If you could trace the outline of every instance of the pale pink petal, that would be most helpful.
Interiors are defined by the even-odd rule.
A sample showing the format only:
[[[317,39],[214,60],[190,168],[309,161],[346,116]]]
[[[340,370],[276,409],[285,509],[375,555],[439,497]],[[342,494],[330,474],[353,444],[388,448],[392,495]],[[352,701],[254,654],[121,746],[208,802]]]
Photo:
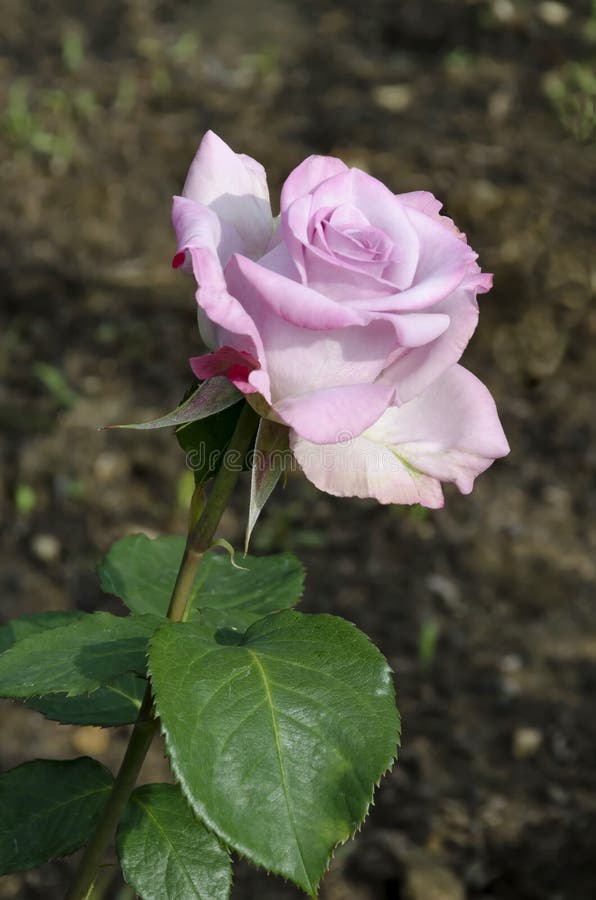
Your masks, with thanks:
[[[385,320],[393,325],[399,344],[399,354],[402,348],[417,348],[428,345],[430,342],[434,342],[450,328],[450,315],[438,311],[431,313],[414,313],[390,315],[386,314]]]
[[[291,257],[285,244],[280,240],[271,247],[268,251],[258,262],[259,265],[293,281],[300,282],[300,277],[297,269]]]
[[[245,244],[233,226],[220,220],[213,210],[185,197],[173,197],[172,220],[177,240],[177,253],[173,261],[174,268],[192,269],[188,248],[192,246],[209,249],[219,259],[221,266],[225,266],[234,252],[241,252]]]
[[[396,194],[396,198],[405,205],[432,217],[438,216],[443,205],[431,192],[419,190],[420,191],[414,191]]]
[[[174,197],[172,217],[178,243],[178,251],[173,260],[173,267],[193,271],[197,282],[198,321],[201,335],[207,346],[214,349],[221,343],[238,343],[238,337],[243,348],[255,353],[260,346],[256,329],[236,307],[238,302],[228,296],[222,268],[232,254],[243,243],[232,226],[222,222],[212,210],[186,197]],[[225,321],[229,323],[233,313],[233,323],[230,328],[235,337],[230,340],[226,340],[226,333],[216,327]],[[207,309],[216,313],[215,319],[209,316]],[[223,299],[218,310],[217,299],[220,295]],[[245,334],[248,339],[248,344],[241,339]]]
[[[432,508],[443,507],[443,495],[440,483],[435,479],[418,474],[414,477],[408,466],[383,444],[373,442],[365,434],[348,441],[332,444],[314,444],[290,430],[290,446],[305,476],[319,489],[335,496],[346,497],[374,498],[383,504],[420,504]]]
[[[371,176],[357,169],[351,169],[322,183],[312,194],[312,212],[324,207],[332,209],[346,203],[355,206],[365,217],[370,224],[384,232],[394,245],[391,281],[400,291],[411,285],[417,268],[419,257],[419,242],[416,231],[409,220],[406,210],[386,186]]]
[[[310,244],[309,231],[312,215],[312,199],[309,194],[296,199],[289,207],[282,212],[281,219],[281,230],[284,242],[290,256],[299,273],[301,281],[305,283],[307,279],[306,274],[304,255],[305,248]]]
[[[421,393],[445,371],[458,362],[476,327],[478,319],[478,305],[473,291],[460,289],[432,308],[432,316],[448,316],[449,326],[434,339],[420,346],[397,352],[395,361],[390,364],[380,378],[396,385],[396,403],[405,403]],[[417,314],[422,319],[426,318],[426,314]],[[404,317],[394,316],[399,321]],[[402,346],[406,343],[402,337]]]
[[[377,384],[354,384],[320,390],[285,399],[273,404],[273,410],[282,421],[307,440],[320,444],[335,443],[349,436],[357,436],[376,421],[387,408],[393,392],[389,385]]]
[[[273,219],[273,231],[265,252],[267,254],[278,246],[283,240],[284,236],[281,221],[281,215],[279,215]]]
[[[476,258],[475,252],[450,229],[446,228],[439,222],[411,208],[407,214],[418,235],[421,251],[412,287],[401,295],[402,308],[411,308],[410,304],[414,301],[417,307],[429,293],[429,285],[435,292],[435,299],[441,299],[457,287]]]
[[[206,317],[210,335],[209,346],[217,347],[225,345],[247,353],[263,367],[265,356],[262,339],[254,322],[238,300],[228,290],[217,258],[212,251],[203,248],[191,247],[188,252],[190,256],[193,270],[198,285],[196,296],[202,318]],[[268,400],[270,396],[267,379],[263,374],[261,380],[262,392]]]
[[[324,330],[349,326],[368,321],[366,317],[344,305],[338,303],[279,273],[254,262],[243,256],[235,254],[229,262],[225,274],[229,290],[236,296],[241,298],[244,306],[251,309],[251,315],[258,315],[259,308],[272,311],[281,318],[302,327],[317,330]],[[270,262],[273,254],[268,254],[267,258]],[[281,258],[283,254],[283,248],[279,252]]]
[[[244,252],[255,258],[263,253],[272,234],[273,224],[265,171],[259,163],[247,156],[235,153],[227,144],[210,130],[203,138],[189,170],[183,191],[184,196],[213,210],[221,220],[233,226],[244,242]]]
[[[342,258],[338,258],[324,252],[315,246],[302,247],[302,256],[306,282],[310,288],[325,294],[329,298],[347,304],[360,301],[361,307],[377,307],[377,298],[381,298],[381,302],[389,296],[394,296],[396,285],[373,271],[367,271],[371,266]],[[386,263],[372,268],[386,269]]]
[[[395,332],[391,322],[375,321],[366,326],[354,326],[326,331],[303,329],[286,322],[273,314],[269,313],[258,316],[259,332],[262,338],[266,356],[266,368],[272,382],[272,402],[282,401],[286,398],[325,388],[369,382],[373,383],[385,366],[395,345]]]
[[[447,297],[462,284],[469,270],[474,264],[476,255],[469,246],[451,231],[435,220],[414,209],[406,209],[406,214],[416,229],[420,246],[420,255],[412,286],[398,294],[374,302],[374,308],[380,311],[414,311],[430,307]]]
[[[462,286],[469,290],[473,290],[477,293],[483,294],[491,290],[493,283],[493,275],[490,273],[483,273],[478,264],[475,262],[468,267]]]
[[[357,228],[364,229],[371,226],[371,224],[362,211],[357,208],[352,202],[335,207],[329,216],[329,221],[332,226],[337,229]]]
[[[494,460],[507,454],[509,450],[492,398],[485,386],[466,370],[456,366],[435,383],[424,395],[399,408],[390,407],[376,423],[355,439],[335,444],[316,444],[290,432],[290,445],[307,478],[323,491],[339,496],[373,497],[383,503],[418,503],[435,509],[443,505],[441,482],[454,482],[462,493],[471,492],[475,477],[489,467]]]
[[[422,394],[400,407],[392,407],[365,433],[369,439],[390,448],[413,473],[455,483],[462,493],[469,493],[472,489],[475,477],[489,467],[495,459],[505,456],[510,451],[490,392],[474,375],[457,364],[443,374]]]
[[[466,241],[466,235],[460,231],[451,218],[440,214],[443,205],[432,193],[424,191],[415,191],[395,195],[403,204],[419,211],[429,216],[438,222],[445,228],[449,230],[461,240]]]
[[[337,174],[346,171],[348,167],[339,159],[332,157],[316,155],[312,155],[305,160],[291,172],[283,185],[281,193],[281,206],[282,214],[296,200],[312,192],[320,183]]]

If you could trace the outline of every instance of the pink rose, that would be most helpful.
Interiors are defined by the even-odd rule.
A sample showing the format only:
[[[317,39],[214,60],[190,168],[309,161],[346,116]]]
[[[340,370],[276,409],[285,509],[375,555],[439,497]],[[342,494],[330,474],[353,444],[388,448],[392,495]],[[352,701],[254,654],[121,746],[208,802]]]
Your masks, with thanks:
[[[190,361],[194,372],[201,380],[224,373],[265,416],[289,426],[290,447],[307,477],[321,489],[339,496],[374,497],[384,503],[419,503],[431,507],[443,506],[442,482],[454,482],[463,493],[471,491],[475,477],[509,450],[492,397],[484,385],[457,363],[475,328],[478,315],[476,295],[490,289],[492,276],[480,272],[475,253],[450,219],[440,215],[441,204],[428,192],[395,195],[375,178],[332,157],[310,156],[290,174],[281,191],[281,217],[273,219],[264,169],[250,157],[235,153],[211,131],[201,141],[181,196],[174,198],[173,221],[179,243],[173,266],[192,269],[198,284],[196,295],[202,336],[213,352]]]

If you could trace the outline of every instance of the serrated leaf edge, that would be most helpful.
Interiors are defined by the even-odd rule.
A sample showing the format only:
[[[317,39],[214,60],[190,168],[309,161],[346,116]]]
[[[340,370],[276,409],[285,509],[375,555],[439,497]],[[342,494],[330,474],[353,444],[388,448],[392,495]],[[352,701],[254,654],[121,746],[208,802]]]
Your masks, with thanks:
[[[303,884],[296,881],[280,870],[270,866],[255,854],[226,835],[214,821],[201,804],[196,803],[192,796],[186,789],[185,781],[180,771],[174,748],[170,746],[169,735],[159,714],[159,704],[153,691],[153,700],[159,724],[159,730],[163,739],[165,753],[169,761],[171,770],[187,801],[197,816],[218,838],[226,846],[235,853],[268,873],[279,877],[296,885],[314,900],[317,900],[320,883],[327,872],[336,850],[354,837],[362,828],[374,803],[375,793],[384,777],[390,772],[397,760],[398,752],[393,753],[386,766],[373,786],[362,817],[357,826],[344,838],[337,841],[329,850],[325,866],[313,888],[309,889]],[[330,618],[340,618],[363,636],[382,658],[384,663],[385,673],[391,677],[395,673],[384,656],[368,635],[348,620],[325,613],[315,615]],[[393,677],[388,679],[397,719],[396,744],[398,751],[401,745],[401,717],[396,705],[396,695]],[[148,646],[148,673],[152,684],[152,676],[150,652],[153,641],[164,627],[163,623],[151,636]],[[245,632],[245,636],[263,620],[279,613],[270,613],[250,625]],[[174,623],[165,622],[165,628]]]
[[[90,696],[98,690],[111,686],[113,680],[127,674],[133,674],[143,678],[147,678],[147,670],[140,672],[134,669],[125,669],[114,674],[109,681],[104,682],[89,690],[66,691],[62,689],[58,690],[52,689],[39,693],[34,692],[25,696],[14,697],[0,692],[0,700],[9,700],[25,703],[31,700],[63,694],[68,698]],[[138,614],[132,611],[126,616],[116,616],[111,613],[102,610],[91,613],[85,613],[84,616],[94,617],[99,616],[106,616],[116,619],[129,619],[133,617],[137,619],[155,619],[155,629],[146,637],[148,646],[154,633],[164,624],[164,620],[155,614],[149,613]],[[10,653],[18,646],[33,640],[44,632],[28,634],[1,653],[0,658]],[[51,630],[53,633],[68,629],[84,620],[80,618]]]
[[[177,849],[157,819],[146,806],[138,799],[137,795],[140,788],[149,786],[151,785],[141,785],[134,790],[129,798],[127,805],[136,803],[150,819],[154,821],[159,832],[163,834],[167,842],[172,848],[178,859],[178,854]],[[222,842],[214,831],[206,826],[202,819],[197,816],[191,804],[189,804],[190,809],[199,821],[200,824],[213,834],[220,844],[223,850],[227,853],[230,866],[229,873],[229,881],[227,887],[226,900],[230,895],[233,881],[230,855],[230,851],[227,845]],[[123,829],[123,820],[121,820],[118,826],[116,836],[116,845],[118,858],[121,864],[122,872],[126,882],[136,891],[136,887],[132,882],[128,880],[122,860],[121,847],[121,836]],[[182,788],[180,788],[182,797],[188,804],[188,799]],[[202,897],[198,894],[199,900],[212,900],[212,898]],[[181,867],[186,873],[186,866],[181,862]],[[192,884],[192,878],[188,874],[188,879]]]
[[[1,773],[0,777],[14,772],[23,767],[29,766],[33,763],[41,763],[62,764],[88,760],[101,769],[110,777],[111,781],[109,785],[95,791],[87,793],[71,799],[67,803],[59,804],[56,808],[67,805],[71,802],[104,793],[109,793],[113,787],[114,778],[109,769],[93,757],[85,756],[80,756],[71,760],[38,758],[24,762],[13,768]],[[66,844],[67,848],[56,855],[51,855],[44,862],[49,862],[55,859],[61,859],[74,853],[86,843],[86,839],[80,840],[77,838],[74,843]],[[0,872],[1,876],[29,870],[17,868]]]

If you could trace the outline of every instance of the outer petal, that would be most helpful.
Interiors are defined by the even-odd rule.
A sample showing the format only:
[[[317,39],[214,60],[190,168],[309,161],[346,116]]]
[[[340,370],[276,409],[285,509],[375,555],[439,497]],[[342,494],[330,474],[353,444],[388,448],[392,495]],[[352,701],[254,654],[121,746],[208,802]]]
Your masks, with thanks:
[[[356,384],[373,383],[383,369],[395,346],[395,332],[390,322],[372,322],[367,326],[354,326],[326,331],[314,331],[297,327],[271,314],[259,317],[259,333],[263,342],[267,368],[271,381],[272,399],[274,403],[314,391]]]
[[[390,403],[393,391],[390,386],[380,383],[373,384],[352,384],[340,387],[324,389],[289,398],[274,404],[273,409],[279,418],[301,436],[317,444],[336,443],[351,436],[357,436],[379,419]]]
[[[226,269],[226,279],[229,292],[240,300],[240,304],[257,329],[262,343],[266,368],[271,380],[271,395],[274,403],[319,389],[375,381],[391,361],[397,344],[405,353],[405,348],[417,347],[434,340],[449,328],[450,316],[441,311],[431,314],[412,313],[397,315],[357,312],[345,305],[336,303],[291,279],[263,267],[266,262],[291,275],[296,273],[283,245],[279,245],[257,264],[241,256],[234,256]],[[383,378],[394,389],[395,379]]]
[[[490,392],[472,373],[457,364],[446,372],[421,395],[403,406],[390,408],[366,434],[370,439],[390,447],[412,470],[445,482],[454,482],[462,493],[470,493],[475,477],[489,467],[495,459],[507,455],[509,448]]]
[[[432,217],[438,217],[443,205],[431,192],[419,190],[397,194],[396,197],[402,204],[420,211]]]
[[[225,222],[233,226],[244,241],[244,252],[255,257],[262,254],[272,234],[273,224],[265,172],[258,162],[249,157],[236,153],[212,131],[208,131],[203,138],[189,170],[183,191],[183,196],[209,207]]]
[[[430,341],[434,342],[447,331],[450,325],[450,317],[442,311],[428,313],[413,313],[390,315],[385,315],[384,319],[393,325],[399,343],[398,354],[402,353],[404,349],[415,348],[428,345]]]
[[[343,443],[321,445],[312,443],[290,430],[290,446],[305,475],[317,488],[335,496],[346,497],[374,498],[384,504],[420,504],[432,508],[443,507],[443,494],[439,481],[419,474],[415,479],[406,465],[388,448],[382,444],[373,442],[364,434]]]
[[[405,205],[417,210],[429,216],[440,223],[441,225],[449,230],[461,240],[466,242],[466,235],[458,229],[453,220],[446,216],[440,214],[443,205],[432,193],[424,191],[414,191],[396,195],[399,200]]]
[[[228,292],[218,260],[212,251],[203,248],[191,247],[189,251],[193,271],[198,284],[196,296],[200,311],[214,327],[210,345],[214,347],[229,346],[238,351],[247,353],[263,367],[265,359],[263,344],[258,330],[254,322],[238,300]],[[263,368],[250,373],[249,380],[270,401],[269,385],[266,372]]]
[[[487,468],[494,460],[507,454],[509,450],[492,398],[486,387],[465,369],[456,365],[419,398],[399,408],[391,407],[371,428],[354,440],[334,445],[317,446],[291,433],[290,446],[307,477],[321,489],[339,496],[374,497],[382,503],[418,503],[434,509],[443,505],[441,482],[454,482],[463,493],[471,492],[475,477]]]
[[[462,288],[444,300],[432,307],[432,314],[409,314],[416,319],[433,320],[441,315],[449,317],[449,326],[433,340],[416,347],[410,342],[410,349],[398,351],[395,361],[387,368],[381,377],[396,386],[396,400],[398,404],[406,403],[421,393],[448,369],[458,362],[476,327],[478,319],[478,307],[473,290],[466,290]],[[399,321],[410,316],[394,316]],[[403,338],[399,343],[408,347]]]
[[[173,200],[172,213],[172,220],[177,239],[177,252],[173,262],[175,268],[184,267],[187,271],[192,268],[190,258],[187,252],[189,247],[194,246],[208,249],[218,258],[222,266],[226,265],[233,253],[242,251],[244,243],[233,226],[223,221],[208,207],[184,197],[175,196]]]

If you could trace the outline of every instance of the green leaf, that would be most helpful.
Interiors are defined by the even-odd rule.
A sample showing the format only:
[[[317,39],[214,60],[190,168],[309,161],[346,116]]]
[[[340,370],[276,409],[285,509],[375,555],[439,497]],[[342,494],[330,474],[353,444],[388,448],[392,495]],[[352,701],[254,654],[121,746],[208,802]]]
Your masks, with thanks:
[[[34,760],[0,775],[0,875],[30,869],[52,859],[72,853],[89,839],[112,787],[113,776],[95,760],[84,757],[68,761]]]
[[[61,610],[22,616],[9,621],[0,628],[0,654],[11,648],[15,643],[35,634],[68,625],[83,619],[88,614],[77,610]]]
[[[91,694],[78,697],[69,697],[61,692],[27,701],[26,705],[50,719],[67,724],[110,726],[117,726],[132,723],[136,720],[146,686],[146,680],[133,674],[125,674],[115,679],[112,683],[98,689]],[[0,628],[0,654],[18,642],[28,636],[56,628],[85,618],[86,612],[74,611],[56,611],[19,617]]]
[[[144,900],[227,900],[231,885],[231,868],[229,856],[213,833],[208,831],[195,815],[178,787],[170,784],[150,784],[137,789],[132,794],[120,824],[117,836],[117,849],[125,879]]]
[[[302,593],[304,576],[303,567],[293,555],[288,553],[265,557],[246,556],[240,559],[241,569],[235,567],[229,557],[213,552],[206,554],[200,566],[193,588],[193,610],[191,620],[201,616],[213,627],[237,627],[243,630],[259,618],[271,612],[292,607],[298,603]],[[151,540],[144,535],[132,535],[124,538],[113,545],[100,568],[101,585],[105,591],[117,595],[133,612],[165,615],[184,549],[184,539],[180,537],[166,536]]]
[[[144,423],[104,426],[109,429],[114,428],[143,430],[167,427],[178,426],[184,423],[195,421],[211,416],[237,403],[242,397],[241,393],[236,389],[226,377],[218,376],[200,384],[181,405],[171,412],[157,419]]]
[[[214,476],[218,471],[244,405],[243,403],[235,403],[234,405],[205,419],[191,422],[180,427],[176,431],[176,436],[180,445],[187,455],[187,464],[193,472],[195,484],[201,485],[210,477]],[[243,460],[243,468],[247,467]]]
[[[240,641],[223,631],[214,638],[201,625],[183,623],[160,628],[150,642],[149,665],[156,703],[174,773],[197,814],[231,847],[268,870],[286,876],[312,896],[336,845],[348,839],[362,823],[372,799],[374,787],[394,759],[399,738],[399,723],[390,671],[386,661],[364,634],[346,621],[329,615],[305,615],[289,611],[265,617],[250,627]]]
[[[193,589],[196,594],[194,620],[200,619],[211,627],[232,627],[244,630],[251,624],[267,614],[292,607],[299,602],[303,592],[304,570],[299,560],[290,553],[286,553],[263,557],[248,556],[238,557],[241,568],[235,567],[228,556],[211,552],[202,561]]]
[[[26,706],[42,714],[48,719],[64,724],[91,725],[105,727],[113,727],[135,723],[147,685],[146,679],[133,674],[125,674],[88,695],[70,696],[65,693],[58,693],[26,701]]]
[[[103,612],[84,615],[62,626],[30,634],[17,642],[0,656],[0,697],[23,699],[55,693],[65,693],[69,696],[90,693],[98,688],[111,683],[119,676],[130,672],[145,673],[147,641],[159,623],[155,616],[137,616],[119,617]]]
[[[162,536],[152,540],[142,533],[124,537],[113,544],[99,567],[100,582],[103,590],[118,597],[135,613],[165,616],[182,558],[185,544],[184,538],[177,536]]]

